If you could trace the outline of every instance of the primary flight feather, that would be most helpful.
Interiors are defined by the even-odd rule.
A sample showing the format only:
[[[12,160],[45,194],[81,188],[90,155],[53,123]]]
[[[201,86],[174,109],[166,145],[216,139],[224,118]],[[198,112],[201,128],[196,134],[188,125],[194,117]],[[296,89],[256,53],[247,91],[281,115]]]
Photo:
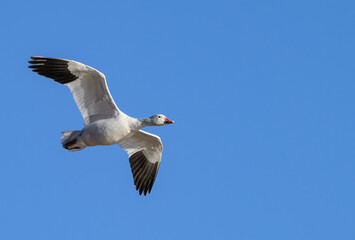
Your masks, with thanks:
[[[40,57],[31,57],[29,68],[41,75],[52,79],[67,86],[70,90],[79,109],[84,119],[84,128],[80,130],[65,131],[62,133],[61,142],[64,148],[70,151],[76,151],[81,150],[89,146],[118,144],[126,151],[128,155],[136,189],[145,195],[150,192],[154,183],[160,165],[163,148],[160,137],[140,130],[147,126],[160,126],[175,123],[161,114],[157,114],[147,118],[143,118],[139,119],[131,117],[119,110],[109,92],[104,75],[95,69],[76,61],[56,58]]]

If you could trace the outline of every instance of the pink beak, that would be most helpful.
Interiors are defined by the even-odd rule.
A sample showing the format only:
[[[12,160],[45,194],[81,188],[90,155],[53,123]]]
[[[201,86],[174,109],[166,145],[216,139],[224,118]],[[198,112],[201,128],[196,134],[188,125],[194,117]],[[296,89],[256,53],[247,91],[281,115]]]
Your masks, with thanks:
[[[170,124],[174,123],[174,121],[167,118],[166,117],[164,123],[166,124]]]

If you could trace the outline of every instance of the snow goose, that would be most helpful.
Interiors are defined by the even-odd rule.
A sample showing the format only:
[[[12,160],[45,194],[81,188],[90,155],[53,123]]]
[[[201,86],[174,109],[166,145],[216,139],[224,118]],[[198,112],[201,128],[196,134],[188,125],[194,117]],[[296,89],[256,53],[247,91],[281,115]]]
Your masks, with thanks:
[[[84,128],[81,130],[74,130],[62,132],[61,142],[64,148],[70,151],[77,151],[89,146],[118,144],[126,151],[128,155],[136,189],[141,194],[145,195],[150,192],[154,183],[160,165],[163,148],[162,143],[159,137],[141,130],[143,128],[147,126],[160,126],[170,124],[175,122],[160,114],[145,118],[138,119],[129,116],[119,110],[109,92],[104,75],[95,69],[76,61],[56,58],[40,57],[31,57],[29,68],[41,75],[52,79],[67,86],[70,90],[79,109],[84,119]]]

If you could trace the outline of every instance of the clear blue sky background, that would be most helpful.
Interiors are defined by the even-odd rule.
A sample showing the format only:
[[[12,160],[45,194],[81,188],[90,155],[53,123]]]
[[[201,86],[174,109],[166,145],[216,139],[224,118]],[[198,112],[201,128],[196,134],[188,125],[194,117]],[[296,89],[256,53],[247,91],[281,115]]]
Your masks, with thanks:
[[[355,2],[337,0],[299,1],[248,1],[244,0],[222,1],[0,1],[1,86],[0,238],[6,240],[18,240],[171,239],[314,240],[355,239],[355,176],[355,121],[354,42]],[[71,154],[60,146],[61,130],[82,129],[83,121],[69,91],[66,87],[33,73],[27,68],[29,57],[34,55],[75,59],[98,69],[106,75],[110,91],[121,110],[134,117],[143,117],[163,112],[177,124],[146,129],[161,136],[165,147],[161,167],[151,194],[145,197],[136,193],[126,153],[117,146],[88,148]]]

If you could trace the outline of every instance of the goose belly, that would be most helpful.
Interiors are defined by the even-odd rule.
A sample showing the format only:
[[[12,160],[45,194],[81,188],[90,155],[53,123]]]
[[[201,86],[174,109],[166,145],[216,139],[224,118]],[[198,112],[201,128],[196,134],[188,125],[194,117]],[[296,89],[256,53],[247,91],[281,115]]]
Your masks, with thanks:
[[[121,123],[114,119],[106,119],[104,120],[100,120],[91,124],[87,126],[83,129],[81,137],[85,144],[89,146],[102,145],[109,145],[116,144],[120,140],[130,133],[130,130],[127,124]]]

